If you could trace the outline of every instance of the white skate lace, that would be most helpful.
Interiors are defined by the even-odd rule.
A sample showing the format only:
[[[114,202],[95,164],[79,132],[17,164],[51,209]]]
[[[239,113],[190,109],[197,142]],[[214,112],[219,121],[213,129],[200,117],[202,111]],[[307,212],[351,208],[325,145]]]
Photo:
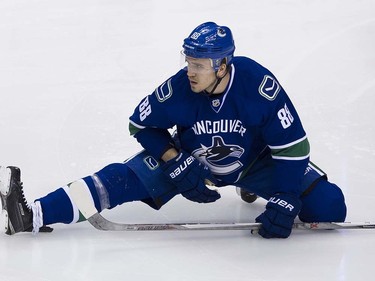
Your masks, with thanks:
[[[39,201],[36,201],[32,203],[31,202],[30,206],[32,210],[33,214],[33,228],[32,232],[34,235],[38,233],[41,226],[42,228],[43,224],[43,215],[41,206]]]

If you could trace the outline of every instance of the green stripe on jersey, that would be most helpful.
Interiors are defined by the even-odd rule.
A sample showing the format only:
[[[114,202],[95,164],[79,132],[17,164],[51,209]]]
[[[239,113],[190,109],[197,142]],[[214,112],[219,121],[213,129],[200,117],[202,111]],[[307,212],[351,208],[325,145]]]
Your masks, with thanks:
[[[293,160],[299,160],[306,159],[309,155],[310,150],[310,146],[307,138],[306,137],[301,139],[301,141],[293,143],[289,146],[287,145],[280,147],[269,147],[271,148],[271,152],[272,158],[276,159]]]
[[[129,123],[129,129],[130,135],[134,135],[139,131],[141,130],[135,126],[131,123]]]

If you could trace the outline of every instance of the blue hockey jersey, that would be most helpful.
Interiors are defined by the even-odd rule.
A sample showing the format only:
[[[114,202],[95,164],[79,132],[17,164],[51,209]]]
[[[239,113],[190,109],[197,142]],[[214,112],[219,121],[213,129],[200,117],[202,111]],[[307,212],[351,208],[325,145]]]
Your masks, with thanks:
[[[268,150],[274,161],[274,172],[271,176],[275,178],[275,191],[301,193],[299,186],[309,158],[309,144],[304,130],[298,115],[291,101],[277,80],[271,72],[253,60],[245,57],[234,57],[230,73],[230,81],[225,91],[221,94],[216,94],[209,96],[195,93],[191,90],[189,80],[185,70],[181,70],[155,89],[153,93],[142,100],[130,118],[130,131],[146,149],[156,158],[160,158],[171,140],[168,130],[176,126],[181,147],[207,165],[222,185],[234,184],[249,171],[262,151]]]

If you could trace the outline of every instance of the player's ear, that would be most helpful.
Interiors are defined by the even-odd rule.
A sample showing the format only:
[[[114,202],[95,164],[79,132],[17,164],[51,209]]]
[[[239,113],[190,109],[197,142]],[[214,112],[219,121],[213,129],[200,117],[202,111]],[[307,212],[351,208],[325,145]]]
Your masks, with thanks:
[[[223,61],[219,68],[217,72],[217,76],[220,77],[224,77],[227,71],[227,67],[228,67],[226,63],[226,61]]]

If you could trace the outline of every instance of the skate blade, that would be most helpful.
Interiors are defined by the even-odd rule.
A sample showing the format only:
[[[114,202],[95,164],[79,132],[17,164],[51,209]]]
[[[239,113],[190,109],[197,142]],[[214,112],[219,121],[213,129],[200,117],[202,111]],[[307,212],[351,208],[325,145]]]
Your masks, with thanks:
[[[7,233],[9,228],[8,213],[4,208],[2,211],[2,216],[4,228],[4,232]]]
[[[11,171],[12,170],[4,166],[0,166],[0,193],[4,196],[6,196],[8,194],[10,187]]]
[[[236,187],[236,192],[238,196],[241,196],[241,188],[240,187]]]

